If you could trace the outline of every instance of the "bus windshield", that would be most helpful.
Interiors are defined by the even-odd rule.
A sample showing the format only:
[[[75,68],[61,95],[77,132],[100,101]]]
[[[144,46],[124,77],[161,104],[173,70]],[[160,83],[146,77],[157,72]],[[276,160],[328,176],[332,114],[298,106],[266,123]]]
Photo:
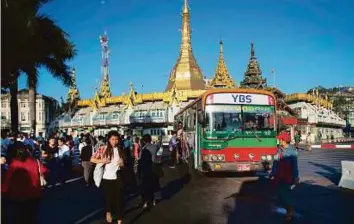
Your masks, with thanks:
[[[211,139],[227,139],[241,137],[275,137],[274,120],[275,110],[273,105],[206,105],[206,116],[205,137]]]

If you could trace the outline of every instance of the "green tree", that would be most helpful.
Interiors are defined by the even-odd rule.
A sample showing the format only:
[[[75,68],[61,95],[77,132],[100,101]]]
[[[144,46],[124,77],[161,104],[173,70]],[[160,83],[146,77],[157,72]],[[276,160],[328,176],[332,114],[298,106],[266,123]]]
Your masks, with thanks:
[[[60,27],[56,25],[54,21],[47,16],[39,12],[42,5],[48,3],[48,0],[14,0],[3,3],[2,1],[3,22],[6,24],[3,31],[6,35],[5,40],[17,46],[13,49],[9,46],[5,46],[4,52],[8,53],[12,56],[6,58],[7,66],[1,70],[4,76],[5,83],[11,83],[18,78],[18,74],[22,72],[26,74],[27,78],[27,83],[29,90],[29,103],[31,128],[35,131],[36,109],[36,95],[39,76],[38,69],[42,67],[46,68],[52,76],[62,81],[64,85],[69,86],[72,82],[69,68],[66,63],[68,60],[72,59],[75,55],[74,45],[69,40],[69,36]],[[11,37],[10,33],[16,33],[15,42]],[[11,107],[11,111],[16,111],[16,108]]]

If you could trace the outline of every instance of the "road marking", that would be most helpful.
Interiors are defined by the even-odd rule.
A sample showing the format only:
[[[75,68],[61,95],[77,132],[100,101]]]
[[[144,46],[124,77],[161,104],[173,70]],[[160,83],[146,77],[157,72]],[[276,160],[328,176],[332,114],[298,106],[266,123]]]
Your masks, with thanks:
[[[83,179],[83,177],[79,177],[71,179],[70,179],[66,181],[65,182],[65,183],[69,183],[74,182],[78,180]],[[57,186],[61,185],[61,183],[56,183],[55,186]],[[50,188],[54,185],[49,185],[46,187]]]
[[[98,209],[85,216],[79,220],[74,223],[77,224],[82,223],[86,221],[90,218],[102,211],[105,209],[101,208],[99,209]]]
[[[75,178],[65,181],[65,183],[68,183],[73,182],[84,178],[82,177],[77,177],[79,178]]]
[[[336,145],[336,148],[351,148],[351,145]]]

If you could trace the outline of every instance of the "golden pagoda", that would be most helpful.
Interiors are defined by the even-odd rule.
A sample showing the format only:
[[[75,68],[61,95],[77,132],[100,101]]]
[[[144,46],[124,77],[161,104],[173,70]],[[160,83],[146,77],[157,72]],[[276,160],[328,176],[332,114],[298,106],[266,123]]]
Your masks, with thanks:
[[[71,103],[80,99],[79,90],[77,89],[76,80],[76,71],[74,67],[72,70],[71,76],[72,80],[72,84],[69,89],[67,97],[67,100],[70,104]]]
[[[229,74],[224,58],[223,51],[223,43],[221,39],[220,41],[220,50],[218,64],[216,70],[215,75],[213,79],[210,84],[211,87],[214,88],[234,88],[236,87],[235,83],[232,78]]]
[[[247,88],[264,89],[266,86],[266,79],[262,79],[262,71],[255,55],[254,45],[255,44],[251,43],[251,47],[250,58],[247,68],[247,69],[244,75],[244,80],[242,81],[240,86],[243,88]]]
[[[188,0],[184,0],[184,6],[182,12],[182,27],[181,31],[182,37],[180,49],[180,53],[176,63],[171,72],[169,78],[167,87],[166,92],[171,90],[175,86],[179,90],[200,90],[205,89],[205,85],[202,72],[194,56],[192,48],[191,39],[190,14],[188,4]]]

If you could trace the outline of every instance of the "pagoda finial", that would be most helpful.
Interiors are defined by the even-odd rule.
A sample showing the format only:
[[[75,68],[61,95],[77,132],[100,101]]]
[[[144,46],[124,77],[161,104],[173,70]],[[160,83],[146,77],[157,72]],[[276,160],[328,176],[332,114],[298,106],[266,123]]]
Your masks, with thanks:
[[[181,41],[180,52],[179,57],[169,76],[169,81],[166,90],[166,92],[171,90],[176,83],[177,88],[181,90],[192,90],[205,89],[205,84],[203,78],[202,71],[197,63],[192,50],[191,39],[190,14],[187,0],[185,0],[182,12],[182,18]]]
[[[68,102],[72,102],[76,100],[79,100],[80,98],[79,92],[76,85],[76,71],[74,67],[72,70],[71,76],[72,82],[72,84],[69,89],[67,99]]]
[[[102,62],[101,66],[102,80],[101,84],[100,93],[99,95],[105,98],[107,98],[111,97],[111,93],[109,79],[109,57],[110,51],[108,45],[108,36],[106,31],[104,31],[104,35],[103,35],[99,37],[101,46]]]
[[[72,72],[72,86],[76,88],[76,71],[75,67],[73,67]]]
[[[184,13],[189,13],[189,11],[188,0],[184,0],[183,14]]]
[[[223,42],[221,38],[220,39],[220,43],[219,41],[220,49],[220,54],[223,54]]]
[[[255,55],[254,44],[255,43],[251,42],[251,53],[250,54],[251,58],[255,58]]]
[[[228,71],[224,57],[223,52],[223,43],[221,39],[219,43],[220,47],[219,58],[217,67],[214,78],[213,79],[209,85],[215,88],[235,88],[236,86],[230,75],[229,75]]]

